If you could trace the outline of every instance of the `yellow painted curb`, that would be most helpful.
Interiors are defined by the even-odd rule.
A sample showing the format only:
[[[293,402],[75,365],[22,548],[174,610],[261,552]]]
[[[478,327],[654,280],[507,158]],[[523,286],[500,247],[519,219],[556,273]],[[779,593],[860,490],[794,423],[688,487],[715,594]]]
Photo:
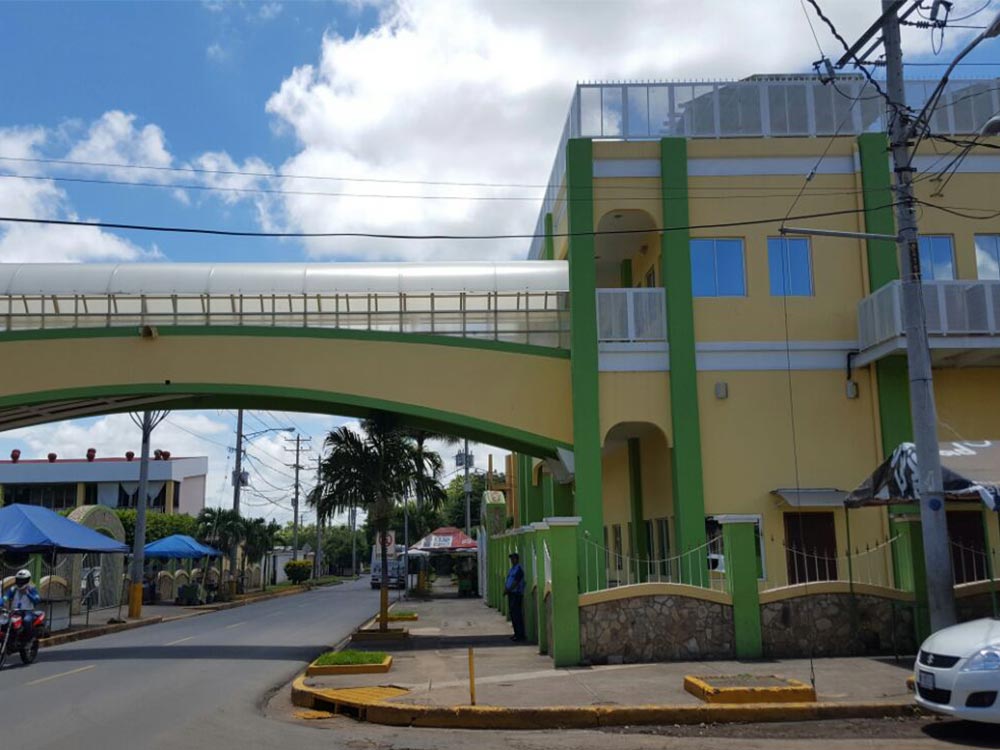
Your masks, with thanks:
[[[714,687],[711,683],[712,677],[701,677],[686,675],[684,679],[684,690],[708,703],[719,704],[765,704],[788,703],[806,703],[816,701],[815,688],[800,681],[771,675],[766,676],[783,681],[785,685],[777,687]]]
[[[381,663],[364,664],[318,665],[314,662],[307,667],[306,675],[310,677],[317,676],[348,675],[384,673],[390,671],[393,661],[392,655],[387,655]]]
[[[826,703],[799,703],[608,706],[497,707],[493,706],[436,706],[392,703],[380,699],[367,702],[351,701],[360,719],[383,725],[444,728],[521,730],[563,728],[591,728],[607,726],[677,724],[775,722],[832,719],[893,717],[916,715],[920,710],[910,702]],[[301,675],[292,683],[292,700],[296,706],[321,710],[334,704],[334,692],[305,686],[305,675]]]

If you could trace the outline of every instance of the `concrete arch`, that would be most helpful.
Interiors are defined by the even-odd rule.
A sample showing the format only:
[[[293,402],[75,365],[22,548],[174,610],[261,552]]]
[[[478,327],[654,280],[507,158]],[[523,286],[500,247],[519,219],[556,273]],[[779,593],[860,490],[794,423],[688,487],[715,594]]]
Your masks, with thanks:
[[[658,225],[654,216],[642,209],[615,209],[604,212],[597,221],[598,234],[595,238],[595,259],[597,287],[623,287],[621,265],[627,259],[648,259],[635,273],[630,269],[631,286],[644,285],[641,272],[652,266],[659,253],[659,236],[656,230]],[[658,268],[655,272],[656,285],[662,285]],[[632,266],[640,265],[633,261]]]
[[[444,431],[534,455],[553,455],[556,448],[572,444],[572,410],[568,355],[562,350],[434,336],[384,335],[374,332],[182,327],[160,330],[156,339],[141,338],[128,329],[38,331],[0,335],[0,348],[9,364],[0,375],[0,429],[79,416],[135,410],[139,404],[158,403],[174,408],[265,408],[363,417],[378,409],[398,414],[403,423]]]
[[[82,585],[85,563],[89,563],[88,567],[100,567],[100,575],[93,578],[99,581],[91,600],[91,606],[107,606],[118,601],[122,594],[122,584],[124,573],[124,555],[118,554],[84,555],[76,554],[70,556],[69,575],[70,590],[76,594],[72,599],[71,612],[76,615],[81,611],[82,603],[78,594],[82,589]],[[121,542],[126,542],[126,534],[123,525],[113,510],[102,505],[91,505],[76,508],[68,515],[69,519]]]

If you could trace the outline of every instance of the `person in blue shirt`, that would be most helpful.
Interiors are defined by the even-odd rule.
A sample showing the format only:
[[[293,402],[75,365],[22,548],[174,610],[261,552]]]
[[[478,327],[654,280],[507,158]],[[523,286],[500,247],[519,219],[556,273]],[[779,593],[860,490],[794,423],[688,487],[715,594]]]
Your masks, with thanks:
[[[525,588],[525,578],[523,569],[519,562],[519,556],[516,552],[509,555],[511,566],[505,582],[505,594],[508,598],[510,615],[514,633],[511,640],[518,642],[526,640],[523,615],[523,596]]]
[[[15,574],[15,584],[3,592],[2,601],[4,607],[17,611],[23,611],[25,625],[30,628],[33,618],[34,608],[40,603],[41,599],[38,589],[31,584],[31,572],[23,568]]]

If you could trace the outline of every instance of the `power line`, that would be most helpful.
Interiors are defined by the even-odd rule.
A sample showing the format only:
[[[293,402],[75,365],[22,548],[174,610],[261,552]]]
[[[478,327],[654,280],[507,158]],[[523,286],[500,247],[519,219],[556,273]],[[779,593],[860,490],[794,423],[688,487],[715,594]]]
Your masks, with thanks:
[[[0,216],[0,222],[62,226],[90,227],[121,230],[231,237],[262,238],[351,238],[418,241],[433,240],[437,241],[520,240],[539,238],[547,236],[533,233],[463,235],[453,234],[412,234],[345,231],[337,232],[278,232],[231,230],[98,221],[65,220]],[[895,202],[871,209],[855,208],[779,217],[772,217],[750,220],[697,224],[669,227],[654,227],[639,229],[599,230],[553,233],[551,237],[607,236],[644,234],[652,232],[727,228],[778,223],[785,221],[860,214],[872,210],[894,207]]]

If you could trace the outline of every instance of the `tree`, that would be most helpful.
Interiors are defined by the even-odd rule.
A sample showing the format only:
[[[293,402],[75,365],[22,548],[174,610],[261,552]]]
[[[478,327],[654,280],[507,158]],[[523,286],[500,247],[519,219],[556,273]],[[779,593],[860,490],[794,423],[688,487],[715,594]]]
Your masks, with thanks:
[[[428,505],[418,508],[415,501],[409,500],[406,504],[409,515],[410,541],[415,542],[436,529],[448,524],[442,512]],[[371,518],[367,518],[361,528],[358,535],[362,545],[373,544],[378,540],[375,525]],[[387,528],[397,531],[397,538],[404,523],[404,504],[397,504],[392,509]]]
[[[465,507],[464,476],[456,476],[450,481],[445,490],[447,498],[442,508],[443,521],[445,525],[463,528],[465,521]],[[472,485],[472,500],[470,510],[472,529],[477,528],[480,524],[481,498],[487,488],[486,477],[484,473],[479,472],[470,474],[470,481]],[[494,481],[504,483],[504,477],[500,474]]]
[[[340,571],[352,568],[354,550],[358,547],[365,548],[366,543],[364,534],[360,531],[352,531],[348,525],[339,525],[337,526],[329,527],[324,531],[323,554],[328,564]]]
[[[182,534],[194,537],[198,537],[198,524],[195,518],[180,514],[168,514],[150,511],[147,516],[145,540],[148,543],[176,534]],[[123,526],[126,536],[125,543],[131,547],[134,543],[134,532],[137,513],[135,509],[123,509],[115,509],[116,514]]]
[[[428,472],[433,472],[433,461],[426,450],[417,455],[416,441],[396,424],[390,415],[379,412],[362,423],[363,435],[344,426],[330,433],[324,444],[329,453],[321,465],[321,490],[314,495],[317,511],[323,517],[331,517],[332,511],[356,507],[365,508],[380,545],[382,566],[379,627],[384,632],[388,627],[388,556],[386,536],[394,507],[416,488],[419,476],[420,491],[425,497],[434,492],[435,477],[428,479]]]
[[[245,521],[235,510],[209,507],[202,510],[197,517],[198,532],[201,538],[221,550],[232,550],[242,543],[246,535]],[[235,579],[235,570],[230,571]]]

